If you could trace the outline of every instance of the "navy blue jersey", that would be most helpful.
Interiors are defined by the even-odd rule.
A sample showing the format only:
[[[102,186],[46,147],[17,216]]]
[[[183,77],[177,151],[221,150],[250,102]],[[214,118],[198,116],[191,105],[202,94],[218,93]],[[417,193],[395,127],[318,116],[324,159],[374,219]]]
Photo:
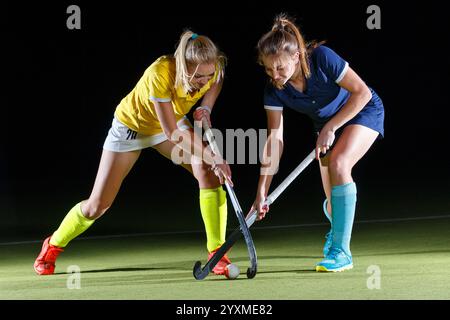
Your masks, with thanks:
[[[270,83],[267,84],[264,93],[264,108],[270,110],[283,110],[283,107],[287,107],[309,116],[313,121],[315,129],[319,131],[342,107],[346,103],[351,93],[338,85],[345,75],[349,66],[348,62],[343,59],[331,49],[322,45],[313,50],[308,61],[312,75],[306,81],[306,87],[304,92],[300,92],[287,82],[283,89],[278,89]],[[346,125],[353,124],[360,124],[370,128],[384,135],[383,123],[384,121],[384,108],[381,100],[371,87],[372,98],[359,114],[349,121]]]

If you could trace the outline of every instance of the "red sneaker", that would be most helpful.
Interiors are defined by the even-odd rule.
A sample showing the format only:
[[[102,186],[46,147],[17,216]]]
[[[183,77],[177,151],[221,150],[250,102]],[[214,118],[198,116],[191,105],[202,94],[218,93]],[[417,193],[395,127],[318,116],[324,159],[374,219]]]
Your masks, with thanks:
[[[226,254],[225,254],[212,270],[214,274],[219,275],[225,275],[225,267],[229,264],[231,264],[231,260],[228,258]],[[211,258],[218,249],[215,250],[208,254],[208,260]]]
[[[50,275],[54,273],[56,259],[60,253],[64,251],[63,248],[51,245],[49,242],[51,238],[50,236],[45,239],[40,253],[34,263],[34,269],[38,275]]]

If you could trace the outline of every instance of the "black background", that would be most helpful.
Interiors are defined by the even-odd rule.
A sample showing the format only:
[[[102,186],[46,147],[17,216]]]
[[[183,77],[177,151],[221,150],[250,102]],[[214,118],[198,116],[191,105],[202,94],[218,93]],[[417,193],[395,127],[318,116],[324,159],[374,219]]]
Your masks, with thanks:
[[[274,16],[282,11],[294,15],[307,40],[325,40],[382,98],[386,110],[385,139],[379,140],[355,168],[353,174],[358,187],[358,219],[422,216],[450,213],[450,172],[447,151],[449,137],[448,114],[448,90],[450,70],[448,51],[449,18],[441,2],[319,1],[264,4],[254,1],[212,3],[196,2],[182,5],[168,1],[155,6],[150,1],[113,3],[103,2],[60,1],[53,3],[7,3],[3,5],[1,18],[3,87],[1,107],[2,138],[0,142],[0,227],[3,236],[16,238],[45,234],[56,228],[67,211],[77,202],[88,197],[93,184],[103,144],[117,104],[133,87],[144,71],[157,57],[174,51],[181,32],[186,28],[209,36],[228,57],[225,85],[213,111],[213,125],[221,130],[234,129],[265,128],[265,115],[262,105],[262,93],[266,77],[256,62],[255,46],[261,35],[270,29]],[[112,208],[92,232],[103,234],[163,230],[202,230],[198,204],[197,182],[187,173],[150,149],[144,152],[125,182]],[[273,206],[271,218],[261,222],[266,225],[324,220],[320,210],[323,195],[317,163],[313,163]],[[311,123],[304,115],[285,110],[285,152],[274,186],[307,155],[314,145]],[[254,198],[259,171],[258,165],[232,165],[233,177],[242,206],[247,210]],[[66,7],[75,3],[81,7],[81,30],[68,30]],[[381,30],[368,30],[366,7],[375,3],[381,7]]]

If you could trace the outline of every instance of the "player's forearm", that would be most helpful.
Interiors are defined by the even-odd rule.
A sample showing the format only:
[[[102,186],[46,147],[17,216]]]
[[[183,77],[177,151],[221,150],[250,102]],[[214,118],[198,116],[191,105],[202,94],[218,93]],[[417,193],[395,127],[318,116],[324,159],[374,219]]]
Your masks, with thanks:
[[[221,91],[222,85],[222,81],[213,84],[210,88],[205,94],[202,100],[201,104],[202,106],[206,106],[212,111],[214,105]]]
[[[273,177],[273,175],[260,175],[258,183],[258,187],[257,191],[258,195],[260,198],[264,199],[267,197],[270,187]]]

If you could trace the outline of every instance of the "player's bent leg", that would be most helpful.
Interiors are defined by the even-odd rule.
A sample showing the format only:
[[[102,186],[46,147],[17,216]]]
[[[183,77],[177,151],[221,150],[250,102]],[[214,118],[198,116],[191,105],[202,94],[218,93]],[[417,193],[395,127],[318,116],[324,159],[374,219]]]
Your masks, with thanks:
[[[205,227],[207,239],[207,249],[209,253],[208,260],[225,241],[226,237],[227,215],[227,201],[226,192],[220,184],[218,179],[206,164],[193,164],[192,167],[194,175],[199,182],[200,192],[200,208]],[[220,275],[225,274],[225,267],[232,262],[226,255],[214,266],[213,273]]]
[[[210,258],[218,248],[225,242],[227,219],[227,206],[226,193],[223,189],[218,179],[208,165],[196,162],[187,157],[190,163],[180,163],[184,168],[193,174],[199,185],[199,198],[201,215],[204,222],[207,240],[207,248]],[[176,153],[178,157],[185,158],[181,155],[183,150],[173,150],[179,147],[169,141],[165,141],[152,147],[165,157],[171,160],[172,154]],[[214,274],[224,274],[225,270],[225,266],[231,263],[226,254],[213,270]]]
[[[320,271],[337,272],[353,268],[353,263],[350,248],[350,242],[356,206],[357,190],[356,185],[353,181],[351,175],[351,171],[353,167],[362,157],[366,153],[377,137],[378,133],[370,129],[360,125],[352,125],[345,128],[340,138],[331,152],[329,164],[329,170],[333,186],[331,193],[331,200],[333,216],[332,231],[332,244],[325,259],[316,265],[316,270]]]
[[[123,181],[139,157],[141,150],[125,152],[116,152],[105,150],[103,152],[92,192],[88,200],[82,203],[82,212],[87,218],[95,220],[105,213],[107,209],[111,206],[121,186]]]
[[[34,263],[34,268],[37,274],[46,275],[54,273],[56,259],[68,244],[73,239],[88,229],[93,223],[97,219],[109,208],[117,194],[123,180],[139,157],[140,151],[125,152],[121,153],[104,150],[102,156],[99,167],[93,190],[89,199],[79,203],[72,208],[65,217],[56,231],[44,241],[41,251]]]
[[[347,183],[352,182],[351,171],[354,166],[367,152],[373,144],[378,136],[379,133],[362,125],[354,124],[345,127],[341,135],[333,148],[330,152],[328,165],[330,178],[332,186],[341,185]]]

